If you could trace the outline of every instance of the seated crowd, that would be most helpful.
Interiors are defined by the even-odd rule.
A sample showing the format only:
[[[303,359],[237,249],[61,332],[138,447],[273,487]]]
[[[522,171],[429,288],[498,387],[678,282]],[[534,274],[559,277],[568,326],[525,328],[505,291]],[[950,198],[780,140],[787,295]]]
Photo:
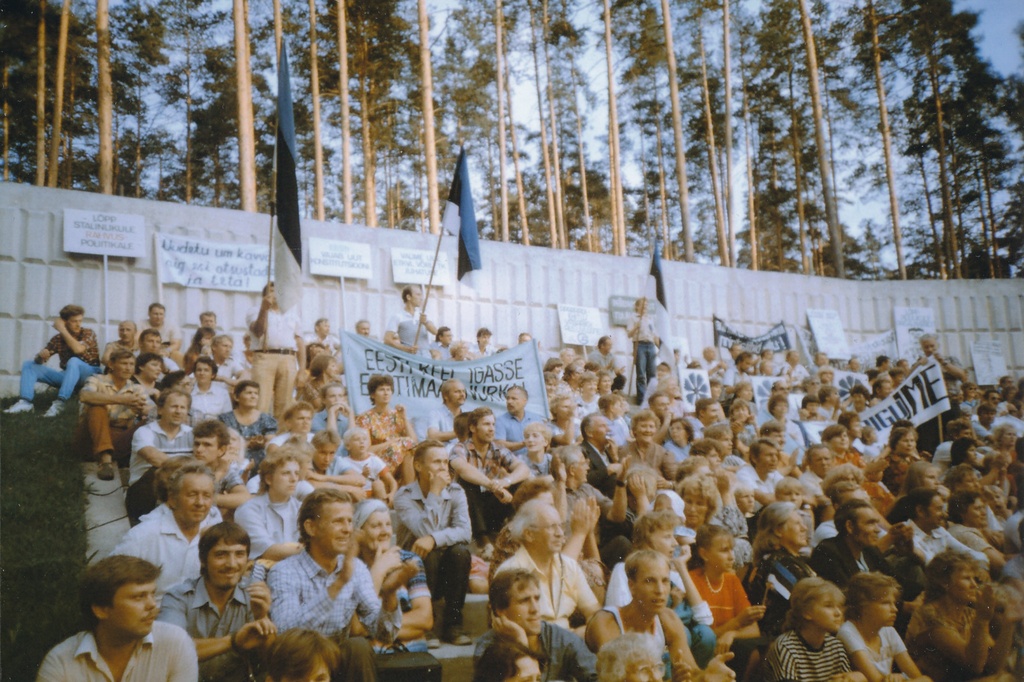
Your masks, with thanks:
[[[939,354],[934,336],[921,337],[922,358],[940,362],[953,408],[928,423],[896,422],[882,438],[860,420],[864,411],[886,399],[921,361],[879,358],[867,385],[839,392],[834,370],[862,371],[858,361],[837,362],[819,353],[807,367],[796,352],[705,349],[692,366],[708,370],[712,392],[687,409],[671,366],[656,366],[635,406],[608,336],[585,358],[569,347],[550,357],[543,368],[550,415],[530,413],[525,387],[508,389],[504,409],[465,409],[467,386],[449,378],[429,419],[413,424],[388,375],[370,375],[365,387],[373,407],[359,415],[349,407],[339,341],[324,318],[305,336],[296,318],[278,311],[272,284],[250,316],[242,349],[204,312],[190,344],[157,303],[140,325],[127,320],[101,354],[78,306],[62,309],[53,340],[22,368],[21,399],[8,412],[30,411],[36,381],[59,387],[52,416],[78,391],[81,415],[74,443],[108,481],[123,471],[130,529],[110,555],[87,568],[80,600],[88,629],[54,648],[40,667],[39,680],[373,680],[380,656],[472,643],[476,680],[925,680],[1020,679],[1024,673],[1024,493],[1024,439],[1018,431],[1024,381],[979,388],[956,360]],[[470,345],[418,314],[421,292],[407,287],[401,311],[390,318],[383,342],[403,351],[454,361],[501,352],[485,328]],[[469,593],[489,595],[490,629],[472,642],[462,625]],[[747,376],[777,377],[762,405]],[[45,365],[51,354],[60,356],[60,371]]]

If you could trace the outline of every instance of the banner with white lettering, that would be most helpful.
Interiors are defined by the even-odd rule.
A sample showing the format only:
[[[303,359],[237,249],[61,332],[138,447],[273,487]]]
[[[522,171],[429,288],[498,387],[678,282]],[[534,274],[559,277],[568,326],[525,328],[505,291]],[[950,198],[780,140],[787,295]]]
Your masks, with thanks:
[[[711,398],[711,391],[708,372],[702,369],[688,369],[680,366],[678,370],[683,403],[685,412],[691,413],[695,411],[695,404],[700,398]]]
[[[942,373],[942,368],[934,359],[911,373],[893,392],[889,397],[877,405],[861,413],[862,424],[873,426],[878,433],[880,440],[884,440],[893,423],[899,420],[909,419],[916,427],[945,412],[951,407]]]
[[[895,360],[898,356],[895,330],[891,330],[850,346],[851,356],[859,359],[865,369],[875,368],[877,357],[883,355]]]
[[[403,352],[368,338],[345,332],[342,340],[343,358],[350,403],[355,415],[369,410],[372,406],[366,387],[371,374],[390,375],[395,381],[392,405],[403,404],[415,425],[424,422],[432,411],[442,407],[441,384],[450,377],[461,380],[468,390],[464,411],[484,406],[492,408],[496,414],[506,411],[505,392],[513,386],[523,386],[529,394],[526,411],[545,416],[549,414],[542,367],[535,341],[523,343],[489,357],[468,361],[435,360]]]
[[[931,308],[917,307],[897,307],[893,307],[893,315],[897,346],[900,357],[912,362],[923,355],[918,340],[923,335],[927,333],[934,333],[936,329],[934,318],[934,312]]]
[[[1008,373],[1001,342],[997,340],[977,340],[970,345],[977,384],[982,386],[989,385],[998,385],[999,379]]]
[[[100,212],[65,209],[63,244],[65,252],[125,257],[144,257],[146,253],[146,239],[145,220],[143,216],[134,214],[115,214]]]
[[[599,338],[606,333],[607,328],[602,319],[599,308],[593,307],[585,307],[558,303],[557,306],[562,343],[566,345],[573,344],[587,346],[596,346]]]
[[[752,337],[732,329],[722,320],[715,316],[713,320],[715,346],[723,348],[729,348],[739,343],[745,350],[757,353],[764,349],[769,349],[777,351],[787,350],[791,347],[787,331],[783,322],[779,322],[766,332],[758,336]]]
[[[268,249],[266,245],[220,243],[204,241],[177,235],[157,234],[159,256],[162,260],[161,281],[165,283],[174,283],[188,287],[252,292],[261,290],[267,281]]]
[[[806,314],[809,326],[813,332],[818,350],[827,354],[830,359],[840,359],[847,360],[850,356],[850,350],[842,323],[838,311],[831,309],[807,309]]]

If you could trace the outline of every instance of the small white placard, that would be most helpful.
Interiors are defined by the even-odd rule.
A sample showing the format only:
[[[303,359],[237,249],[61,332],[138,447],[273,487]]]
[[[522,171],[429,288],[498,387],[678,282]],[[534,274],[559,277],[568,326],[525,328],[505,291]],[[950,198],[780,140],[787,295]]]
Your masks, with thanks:
[[[998,385],[999,378],[1008,374],[1001,342],[997,340],[978,340],[971,343],[971,349],[975,374],[978,385]]]
[[[922,355],[918,339],[926,333],[934,333],[936,329],[933,309],[923,307],[904,307],[894,306],[893,311],[894,326],[896,334],[897,348],[901,358],[913,361]]]
[[[309,241],[309,256],[310,272],[315,275],[322,275],[355,279],[369,280],[372,276],[372,267],[371,248],[369,244],[347,242],[311,237]]]
[[[807,309],[806,313],[808,322],[814,336],[818,350],[825,353],[832,359],[840,359],[847,360],[850,356],[850,350],[840,317],[837,310],[831,309]]]
[[[562,342],[565,345],[573,344],[587,346],[596,346],[598,339],[608,331],[598,308],[557,304]]]
[[[434,250],[392,248],[391,253],[393,280],[395,284],[420,284],[427,285],[430,281],[431,270],[434,259]],[[438,255],[433,281],[434,286],[446,286],[451,280],[447,254],[442,251]]]
[[[64,252],[127,257],[141,257],[146,256],[145,221],[143,216],[132,214],[120,214],[64,209]]]

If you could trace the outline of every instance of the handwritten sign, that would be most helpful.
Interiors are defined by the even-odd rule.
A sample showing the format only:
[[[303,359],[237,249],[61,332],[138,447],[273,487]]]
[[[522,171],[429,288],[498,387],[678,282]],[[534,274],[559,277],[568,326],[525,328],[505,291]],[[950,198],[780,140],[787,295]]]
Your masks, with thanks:
[[[806,314],[809,325],[814,335],[818,351],[826,353],[830,358],[845,359],[850,358],[850,350],[840,317],[837,310],[832,309],[807,309]]]
[[[143,216],[131,214],[116,214],[88,211],[64,209],[64,240],[63,244],[65,252],[126,257],[141,257],[146,255],[146,240],[145,221]]]
[[[916,426],[920,425],[950,409],[951,405],[942,374],[942,368],[934,359],[927,364],[923,365],[910,374],[893,392],[890,396],[875,406],[864,411],[861,415],[862,422],[875,428],[879,435],[879,440],[884,440],[893,423],[899,420],[908,419]]]
[[[628,327],[632,321],[634,314],[634,306],[637,300],[637,297],[615,295],[609,297],[609,321],[611,326]]]
[[[895,330],[891,330],[851,346],[851,356],[859,359],[863,367],[868,368],[875,367],[877,357],[883,355],[893,359],[897,357],[896,335]]]
[[[971,343],[971,349],[975,374],[978,385],[998,385],[999,379],[1007,374],[1007,369],[1001,342],[997,340],[978,340]]]
[[[933,310],[929,308],[917,307],[893,307],[893,315],[897,346],[900,357],[912,361],[923,355],[918,340],[925,333],[934,333],[936,329]]]
[[[309,238],[309,254],[310,273],[317,275],[369,280],[372,276],[372,264],[371,249],[368,244],[346,242],[317,238]]]
[[[732,328],[724,321],[713,315],[713,324],[715,343],[716,347],[729,348],[739,343],[746,351],[757,353],[764,349],[770,349],[776,351],[786,350],[791,347],[787,331],[783,322],[779,322],[768,331],[760,335],[752,337],[737,331]]]
[[[188,237],[158,234],[159,256],[162,260],[161,281],[189,287],[251,292],[260,291],[267,282],[268,250],[265,245],[237,244],[202,241]]]
[[[393,280],[396,284],[428,284],[434,259],[434,250],[392,248],[391,253]],[[434,285],[442,287],[451,282],[451,277],[447,254],[440,251],[437,260],[437,264],[433,280]]]
[[[587,346],[595,346],[599,338],[606,333],[606,329],[601,318],[600,311],[596,308],[558,304],[558,311],[561,336],[563,344],[575,344]]]

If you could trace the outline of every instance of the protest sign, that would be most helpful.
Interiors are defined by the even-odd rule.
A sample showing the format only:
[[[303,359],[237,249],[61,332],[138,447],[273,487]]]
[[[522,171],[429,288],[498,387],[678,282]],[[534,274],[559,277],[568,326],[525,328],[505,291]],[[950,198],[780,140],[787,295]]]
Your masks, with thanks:
[[[831,423],[827,421],[801,421],[799,423],[804,435],[807,447],[821,443],[821,434],[826,427]]]
[[[1001,342],[997,340],[977,340],[970,345],[977,384],[981,386],[988,385],[998,385],[999,378],[1007,374],[1007,369]]]
[[[505,392],[513,386],[524,386],[529,396],[526,411],[545,416],[549,414],[541,364],[535,341],[524,343],[494,355],[470,361],[435,360],[403,352],[368,338],[345,332],[342,339],[343,359],[350,404],[356,415],[373,407],[366,388],[370,375],[381,374],[392,377],[394,381],[394,396],[392,404],[404,406],[415,425],[427,420],[431,411],[442,407],[441,384],[449,378],[460,379],[466,387],[467,397],[463,411],[486,406],[500,413],[506,411]]]
[[[878,356],[884,356],[894,359],[898,356],[895,330],[891,330],[850,346],[850,356],[858,358],[863,368],[875,368]]]
[[[862,424],[874,427],[878,433],[880,440],[884,440],[892,424],[897,420],[908,419],[917,427],[950,409],[951,405],[943,378],[941,366],[933,359],[913,371],[893,392],[890,396],[875,406],[861,413]]]
[[[814,357],[817,351],[817,347],[812,334],[809,329],[794,326],[795,335],[799,342],[801,357],[801,362],[808,367],[814,367]]]
[[[182,236],[159,234],[158,239],[158,255],[161,260],[161,282],[179,284],[183,286],[234,291],[260,291],[267,281],[268,247],[264,245],[239,244],[208,242]]]
[[[132,214],[120,214],[64,209],[64,225],[63,246],[65,252],[123,257],[141,257],[146,255],[145,221],[143,216]]]
[[[818,350],[825,353],[832,359],[848,359],[850,355],[850,350],[838,311],[831,309],[807,309],[806,314],[809,325],[813,333]]]
[[[638,297],[622,296],[617,295],[609,297],[609,310],[610,326],[615,326],[626,327],[631,323],[634,313],[634,307]]]
[[[427,250],[392,248],[391,253],[393,280],[396,284],[426,284],[430,283],[431,270],[435,254],[434,250]],[[437,263],[432,285],[444,287],[451,281],[451,277],[447,254],[442,251],[437,254]]]
[[[780,378],[768,376],[753,376],[742,379],[751,383],[754,391],[754,397],[756,408],[767,410],[768,401],[771,397],[772,386]]]
[[[680,367],[678,371],[683,403],[685,412],[694,412],[697,400],[711,397],[711,391],[708,372],[702,369],[689,369]]]
[[[896,335],[897,348],[900,357],[912,362],[923,355],[918,340],[921,336],[927,333],[934,333],[936,329],[933,310],[929,308],[917,307],[897,307],[893,308],[894,327]]]
[[[866,374],[858,373],[845,370],[834,370],[834,385],[838,388],[841,401],[846,401],[849,397],[851,388],[857,384],[861,384],[870,391],[870,385]]]
[[[737,344],[749,351],[758,353],[762,350],[769,349],[777,351],[786,350],[791,347],[784,323],[780,322],[763,334],[753,337],[746,335],[731,328],[722,320],[715,316],[713,322],[715,343],[716,347],[729,348]]]
[[[994,419],[992,425],[992,429],[1002,425],[1010,425],[1014,430],[1018,438],[1024,437],[1024,420],[1008,415],[1003,415]]]
[[[315,275],[321,275],[345,278],[370,280],[372,276],[372,261],[370,244],[345,242],[312,237],[309,240],[309,258],[310,272]]]
[[[575,344],[586,346],[596,346],[598,340],[605,332],[606,328],[603,323],[599,308],[577,306],[562,304],[557,304],[558,315],[562,342],[564,345]]]

